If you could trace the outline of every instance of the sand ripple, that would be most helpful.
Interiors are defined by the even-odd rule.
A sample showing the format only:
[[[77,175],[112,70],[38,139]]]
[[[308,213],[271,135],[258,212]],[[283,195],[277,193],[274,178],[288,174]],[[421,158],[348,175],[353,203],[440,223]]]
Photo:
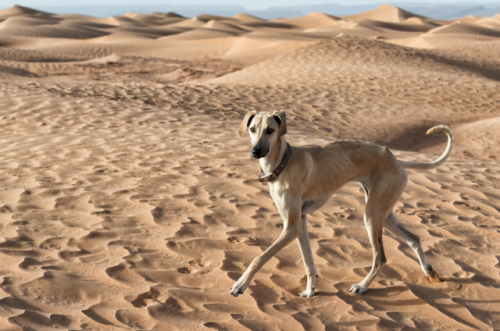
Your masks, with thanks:
[[[388,329],[499,330],[500,284],[500,166],[498,162],[498,112],[500,104],[495,19],[458,23],[434,21],[390,6],[356,16],[342,18],[315,13],[296,19],[267,21],[243,14],[228,18],[204,14],[192,19],[173,14],[128,14],[122,17],[92,18],[79,15],[54,15],[16,6],[0,12],[0,180],[0,329],[5,330],[147,330],[363,330]],[[369,140],[390,147],[399,159],[430,161],[444,149],[445,136],[425,137],[425,130],[438,122],[451,125],[457,137],[452,158],[436,170],[410,173],[408,187],[394,210],[402,223],[420,236],[429,261],[445,281],[432,285],[423,275],[410,247],[387,233],[384,240],[388,263],[365,295],[352,295],[347,290],[369,272],[373,255],[363,222],[364,196],[358,185],[348,184],[319,211],[309,217],[311,242],[319,275],[316,296],[306,300],[297,296],[306,282],[299,250],[294,243],[272,258],[257,275],[245,294],[234,299],[228,291],[255,256],[267,248],[281,232],[283,224],[266,187],[255,181],[259,163],[249,157],[249,141],[237,138],[234,132],[246,110],[286,110],[290,122],[288,138],[292,145],[319,144],[339,139]],[[425,49],[403,47],[412,44]]]

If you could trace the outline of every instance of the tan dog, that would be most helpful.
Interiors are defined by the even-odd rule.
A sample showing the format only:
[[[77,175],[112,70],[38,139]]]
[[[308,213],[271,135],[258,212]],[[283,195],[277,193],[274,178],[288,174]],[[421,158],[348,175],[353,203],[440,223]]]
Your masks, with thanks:
[[[285,155],[288,145],[284,136],[287,131],[285,111],[277,111],[273,113],[258,113],[253,111],[246,114],[236,133],[241,137],[249,127],[252,144],[251,156],[259,159],[264,174],[271,174],[279,166],[283,171],[278,177],[269,182],[270,194],[283,220],[283,231],[277,240],[264,252],[253,260],[249,267],[233,286],[230,292],[234,297],[243,293],[258,270],[277,252],[297,238],[305,267],[307,278],[307,288],[298,296],[311,297],[315,295],[315,279],[317,275],[307,229],[307,214],[315,211],[325,204],[333,193],[350,181],[358,181],[365,191],[366,203],[364,220],[373,251],[373,263],[371,271],[360,283],[352,286],[349,292],[361,294],[365,292],[386,261],[382,240],[382,236],[384,228],[403,240],[415,251],[424,274],[433,282],[439,282],[439,276],[426,261],[419,237],[409,231],[399,223],[392,210],[402,193],[407,183],[407,172],[403,169],[432,169],[443,163],[450,155],[453,143],[453,134],[448,127],[441,125],[431,128],[426,134],[443,131],[448,135],[448,144],[444,154],[432,163],[423,163],[399,161],[388,149],[368,142],[352,141],[339,141],[320,146],[290,148],[291,158],[286,168],[280,165]]]

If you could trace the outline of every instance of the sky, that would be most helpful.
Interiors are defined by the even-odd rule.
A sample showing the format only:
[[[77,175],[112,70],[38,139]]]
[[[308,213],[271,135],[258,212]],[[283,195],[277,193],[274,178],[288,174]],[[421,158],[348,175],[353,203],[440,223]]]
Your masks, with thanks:
[[[6,8],[17,4],[29,7],[63,6],[96,5],[137,5],[141,3],[149,5],[164,5],[168,4],[173,5],[190,5],[194,4],[207,5],[219,4],[224,5],[241,5],[249,10],[264,9],[273,6],[282,6],[305,5],[328,3],[335,3],[343,5],[357,5],[368,4],[391,3],[391,4],[424,3],[428,4],[436,2],[454,4],[465,3],[471,5],[478,4],[496,3],[500,4],[500,0],[481,0],[476,2],[469,0],[454,0],[456,1],[444,0],[433,1],[431,0],[394,0],[390,1],[378,0],[288,0],[201,0],[140,0],[142,1],[134,0],[70,0],[19,0],[15,1],[7,0],[0,0],[0,8]]]

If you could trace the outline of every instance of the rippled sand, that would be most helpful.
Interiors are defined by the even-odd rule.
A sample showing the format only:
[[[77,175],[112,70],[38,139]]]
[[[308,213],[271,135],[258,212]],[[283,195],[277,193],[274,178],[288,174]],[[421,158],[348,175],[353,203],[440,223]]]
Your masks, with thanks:
[[[242,13],[232,18],[203,15],[189,20],[174,14],[132,14],[104,19],[73,15],[54,15],[16,6],[0,12],[0,244],[0,330],[417,330],[500,330],[500,155],[499,84],[500,17],[437,21],[384,5],[374,11],[342,18],[316,13],[293,19],[266,21]],[[402,224],[421,237],[426,256],[444,282],[432,285],[424,276],[410,247],[386,233],[384,243],[388,262],[365,295],[353,295],[347,289],[363,278],[371,268],[372,252],[363,222],[364,196],[357,185],[348,184],[319,211],[308,217],[312,247],[319,275],[316,296],[307,300],[296,295],[305,288],[305,277],[298,247],[295,242],[276,255],[256,276],[245,294],[234,299],[228,291],[255,256],[267,248],[281,232],[282,222],[266,187],[255,180],[260,164],[249,156],[249,138],[237,138],[235,131],[246,111],[286,109],[291,145],[318,144],[341,139],[367,140],[388,146],[402,160],[432,161],[445,148],[445,135],[425,136],[425,130],[436,124],[448,124],[456,134],[456,145],[451,159],[434,171],[409,171],[409,184],[395,210]]]

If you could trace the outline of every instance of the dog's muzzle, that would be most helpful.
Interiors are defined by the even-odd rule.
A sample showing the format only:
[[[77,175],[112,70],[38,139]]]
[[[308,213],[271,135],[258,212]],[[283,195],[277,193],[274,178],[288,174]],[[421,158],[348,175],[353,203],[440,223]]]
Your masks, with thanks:
[[[261,148],[254,147],[256,148],[252,148],[251,152],[251,156],[258,159],[266,156],[269,150],[268,148],[265,152],[265,154]]]

